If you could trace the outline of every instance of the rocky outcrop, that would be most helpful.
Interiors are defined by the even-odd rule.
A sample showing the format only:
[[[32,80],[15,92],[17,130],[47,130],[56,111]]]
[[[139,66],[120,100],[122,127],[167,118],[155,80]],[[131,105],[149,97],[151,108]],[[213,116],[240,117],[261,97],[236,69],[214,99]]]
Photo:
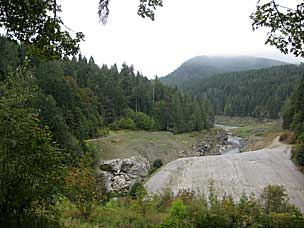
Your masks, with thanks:
[[[192,149],[196,152],[197,156],[217,155],[219,155],[223,153],[223,151],[229,147],[228,137],[228,133],[225,130],[221,129],[217,129],[216,134],[214,135],[207,134],[203,140],[198,144],[192,146]]]
[[[105,160],[100,162],[99,167],[97,171],[98,179],[103,182],[106,191],[110,193],[122,194],[126,194],[134,183],[142,180],[149,175],[150,165],[148,160],[140,156],[133,156],[133,157],[122,159]]]

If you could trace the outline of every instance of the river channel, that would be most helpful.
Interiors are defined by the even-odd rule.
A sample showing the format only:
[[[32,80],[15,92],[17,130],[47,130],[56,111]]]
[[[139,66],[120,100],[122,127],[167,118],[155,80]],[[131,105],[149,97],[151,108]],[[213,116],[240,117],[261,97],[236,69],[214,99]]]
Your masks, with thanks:
[[[228,144],[227,149],[224,150],[223,155],[234,154],[240,153],[241,152],[241,148],[242,146],[240,141],[243,139],[241,137],[233,136],[231,132],[232,129],[240,128],[237,126],[231,126],[227,125],[215,124],[216,129],[217,128],[220,128],[226,131],[228,135]]]

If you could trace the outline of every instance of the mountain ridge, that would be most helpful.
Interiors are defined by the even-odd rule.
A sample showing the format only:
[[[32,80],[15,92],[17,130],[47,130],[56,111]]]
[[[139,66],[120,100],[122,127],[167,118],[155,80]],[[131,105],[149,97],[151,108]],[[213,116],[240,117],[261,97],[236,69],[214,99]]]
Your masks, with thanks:
[[[247,56],[209,56],[204,55],[191,58],[183,63],[176,69],[172,72],[166,76],[160,78],[161,82],[167,85],[171,86],[175,86],[182,87],[190,81],[193,80],[202,79],[213,75],[225,73],[246,71],[247,70],[253,70],[267,68],[275,66],[286,65],[290,63],[268,58]]]

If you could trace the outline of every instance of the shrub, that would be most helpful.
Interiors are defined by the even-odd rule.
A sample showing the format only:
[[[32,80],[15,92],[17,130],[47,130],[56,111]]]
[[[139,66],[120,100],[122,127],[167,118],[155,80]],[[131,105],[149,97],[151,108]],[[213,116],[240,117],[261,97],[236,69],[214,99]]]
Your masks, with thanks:
[[[136,112],[138,113],[135,113],[134,121],[136,125],[137,128],[144,130],[150,130],[152,129],[154,124],[154,120],[144,113],[140,112]]]
[[[286,143],[291,144],[292,144],[296,142],[296,137],[294,133],[289,131],[284,131],[284,132],[280,134],[280,136],[279,140]]]
[[[174,227],[178,228],[185,227],[189,227],[186,225],[190,225],[191,224],[187,223],[187,209],[185,205],[181,199],[176,199],[172,204],[169,211],[169,216],[164,222],[161,226],[163,228],[169,228]]]
[[[289,212],[292,207],[291,207],[289,203],[289,199],[285,189],[281,186],[273,185],[269,185],[263,189],[263,191],[260,197],[260,201],[262,206],[267,214],[274,213],[278,213]]]
[[[108,128],[100,128],[102,129],[98,129],[97,132],[97,137],[105,137],[109,135],[109,133],[110,129]]]
[[[134,198],[136,198],[140,192],[144,187],[143,187],[142,183],[138,182],[135,182],[131,187],[129,191],[128,195]]]
[[[136,114],[134,110],[129,108],[128,108],[124,110],[123,115],[124,117],[134,119]]]
[[[67,196],[76,206],[79,210],[82,216],[86,219],[88,219],[93,209],[93,206],[97,198],[97,183],[95,174],[94,169],[88,168],[83,165],[79,165],[81,166],[76,168],[71,168],[66,177],[65,176],[65,181],[66,187],[65,192]]]
[[[155,160],[154,160],[153,164],[153,168],[157,169],[161,167],[163,164],[162,160],[161,159],[157,159]]]
[[[293,146],[292,154],[292,158],[297,165],[304,166],[304,146],[303,144],[299,144],[294,147]]]
[[[125,117],[121,118],[120,119],[115,121],[111,124],[110,123],[110,128],[113,130],[126,129],[133,130],[137,127],[136,126],[133,120],[134,119],[128,118],[123,118]]]
[[[128,118],[121,118],[118,122],[119,127],[123,129],[128,129],[132,130],[136,128],[136,126],[133,120],[134,119]]]

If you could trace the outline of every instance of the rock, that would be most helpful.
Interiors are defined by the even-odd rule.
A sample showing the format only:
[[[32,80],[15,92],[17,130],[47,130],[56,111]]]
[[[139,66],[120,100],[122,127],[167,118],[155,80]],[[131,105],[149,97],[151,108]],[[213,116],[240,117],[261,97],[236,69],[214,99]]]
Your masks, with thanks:
[[[112,173],[99,170],[98,172],[97,170],[97,180],[99,183],[103,183],[104,184],[104,188],[107,190],[112,188],[111,183],[112,180],[114,176]]]
[[[180,151],[179,154],[179,158],[187,157],[186,156],[186,151]]]
[[[126,159],[122,161],[121,167],[121,171],[124,172],[129,172],[132,168],[134,166],[134,162],[133,161],[129,159]]]
[[[217,136],[217,140],[220,142],[228,141],[228,135],[226,131],[224,130],[220,130],[222,129],[218,130]]]
[[[103,181],[105,188],[107,192],[122,194],[126,194],[134,183],[143,180],[143,178],[149,175],[150,165],[148,160],[140,156],[133,157],[122,159],[105,160],[100,162],[99,166],[99,170],[97,172],[98,179]]]
[[[111,160],[101,161],[99,166],[100,170],[110,172],[115,174],[119,174],[121,169],[122,163],[122,159],[115,159]]]
[[[119,143],[121,141],[118,139],[112,139],[111,142],[114,143]]]

